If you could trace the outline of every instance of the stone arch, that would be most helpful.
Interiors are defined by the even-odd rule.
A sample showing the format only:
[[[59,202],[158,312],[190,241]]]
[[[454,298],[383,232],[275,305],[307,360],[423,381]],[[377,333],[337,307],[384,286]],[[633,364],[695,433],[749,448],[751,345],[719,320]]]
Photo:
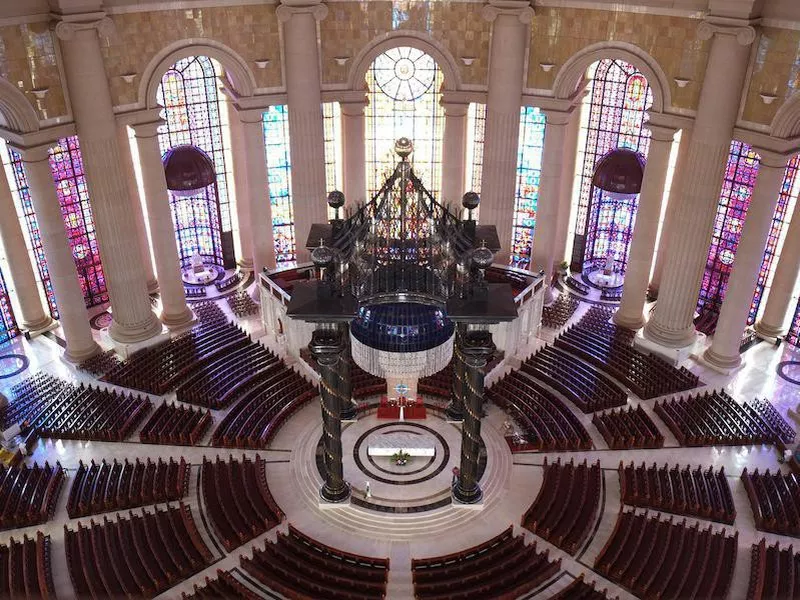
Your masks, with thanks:
[[[772,122],[771,127],[770,134],[774,137],[785,139],[800,137],[800,95],[796,94],[785,101],[778,110]]]
[[[206,56],[215,60],[221,64],[225,71],[225,75],[235,92],[240,96],[252,96],[256,87],[256,82],[252,71],[245,60],[230,48],[214,40],[198,38],[180,40],[168,46],[154,56],[143,72],[140,83],[138,100],[140,105],[147,108],[154,108],[159,107],[156,100],[158,87],[164,74],[179,60],[192,56]]]
[[[653,105],[649,112],[661,113],[671,105],[671,93],[668,78],[657,61],[646,52],[637,46],[624,42],[600,42],[586,47],[571,57],[561,68],[555,78],[553,89],[556,98],[567,99],[572,97],[585,80],[586,70],[594,63],[603,59],[618,59],[623,60],[636,67],[647,79],[653,94]]]
[[[461,85],[461,80],[457,64],[450,52],[439,42],[429,35],[420,32],[410,31],[395,31],[379,37],[367,44],[358,54],[353,61],[348,77],[348,89],[360,91],[365,89],[365,76],[375,58],[384,52],[394,47],[409,46],[422,51],[431,56],[442,71],[444,78],[444,90],[449,91],[460,89]]]
[[[38,131],[40,127],[39,119],[32,105],[20,90],[5,78],[0,77],[0,124],[7,129],[19,133],[28,133]]]

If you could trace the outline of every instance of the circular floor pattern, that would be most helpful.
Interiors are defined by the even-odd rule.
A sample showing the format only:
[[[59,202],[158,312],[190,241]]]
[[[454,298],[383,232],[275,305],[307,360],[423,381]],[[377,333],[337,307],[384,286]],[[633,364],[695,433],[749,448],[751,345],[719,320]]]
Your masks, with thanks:
[[[0,356],[0,379],[5,379],[13,377],[19,374],[28,368],[29,364],[29,360],[25,355],[17,354],[8,354]]]
[[[777,374],[784,380],[795,385],[800,385],[800,361],[783,361],[778,364],[776,368]]]
[[[107,311],[103,311],[90,319],[90,324],[92,328],[99,331],[104,329],[110,326],[112,322],[113,318],[111,314]]]

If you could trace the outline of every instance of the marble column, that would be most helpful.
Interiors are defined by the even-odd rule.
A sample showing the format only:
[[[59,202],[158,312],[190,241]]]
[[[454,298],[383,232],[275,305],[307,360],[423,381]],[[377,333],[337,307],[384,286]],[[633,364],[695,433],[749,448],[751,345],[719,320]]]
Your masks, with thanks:
[[[4,174],[0,175],[0,237],[7,261],[8,273],[15,289],[16,301],[14,308],[21,321],[19,325],[33,334],[44,331],[51,327],[53,322],[48,310],[43,304],[36,281],[34,270],[14,203],[8,181]]]
[[[500,244],[500,249],[495,260],[500,263],[507,262],[511,250],[520,121],[520,111],[529,37],[529,25],[534,14],[529,2],[518,0],[490,0],[483,10],[484,17],[493,23],[491,42],[482,178],[482,197],[480,213],[482,223],[496,225]]]
[[[138,243],[142,256],[142,262],[148,293],[154,293],[158,291],[159,285],[154,272],[153,261],[151,257],[150,244],[146,227],[144,214],[135,175],[127,125],[117,124],[117,130],[120,152],[120,157],[131,204],[131,216],[135,224]]]
[[[253,270],[253,243],[251,207],[253,200],[247,178],[247,164],[248,156],[244,147],[242,124],[238,116],[238,110],[229,99],[228,114],[230,115],[229,124],[233,158],[233,175],[236,188],[236,208],[240,249],[239,257],[237,263],[240,269],[247,271]]]
[[[317,36],[317,22],[325,18],[329,9],[319,0],[282,0],[276,11],[277,17],[283,25],[285,72],[292,167],[292,196],[294,207],[295,236],[297,247],[297,263],[309,261],[309,252],[305,247],[312,223],[327,223],[324,130],[321,102],[319,55]]]
[[[240,113],[241,129],[246,169],[247,193],[250,203],[250,226],[252,234],[252,246],[253,268],[257,281],[264,268],[274,269],[276,264],[271,209],[267,172],[267,167],[262,122],[262,113],[258,111]],[[301,211],[295,196],[295,224]],[[301,238],[296,236],[299,248]],[[293,179],[297,176],[293,168]]]
[[[467,119],[469,104],[466,100],[448,97],[448,94],[444,94],[441,102],[445,115],[443,138],[442,163],[442,196],[439,200],[442,204],[451,206],[454,214],[462,214],[461,201],[464,191],[466,175],[466,163]]]
[[[366,201],[367,197],[366,178],[365,133],[365,123],[364,110],[367,104],[365,96],[359,92],[359,98],[340,102],[343,142],[342,146],[343,156],[343,190],[346,200],[346,206],[355,206]]]
[[[323,429],[323,444],[325,471],[325,481],[320,491],[321,498],[328,502],[337,503],[346,501],[350,495],[350,488],[343,475],[341,428],[341,399],[337,391],[339,371],[345,348],[341,333],[334,324],[332,328],[318,328],[313,333],[309,349],[317,363],[320,376],[320,388]]]
[[[478,469],[480,446],[481,417],[484,398],[484,370],[494,354],[495,348],[490,331],[468,331],[461,339],[461,352],[463,356],[465,368],[464,393],[464,415],[462,427],[462,445],[459,477],[453,489],[453,495],[460,503],[471,504],[482,501],[482,491],[478,483]]]
[[[659,246],[648,287],[648,291],[651,296],[657,297],[670,242],[674,228],[682,191],[680,184],[680,176],[686,171],[692,134],[691,129],[683,129],[676,161],[674,174],[663,222]]]
[[[755,325],[756,332],[765,337],[772,338],[784,335],[786,331],[786,321],[793,313],[792,296],[800,274],[798,267],[800,263],[800,202],[797,202],[794,209],[781,252],[777,259],[777,264],[762,316]]]
[[[141,170],[143,192],[146,203],[154,253],[159,280],[162,309],[161,321],[171,329],[179,329],[185,327],[194,320],[194,315],[187,305],[182,279],[174,225],[169,202],[169,197],[158,140],[157,128],[163,122],[159,121],[135,125],[134,129]]]
[[[747,320],[773,220],[790,155],[779,154],[755,148],[761,157],[759,171],[746,217],[725,296],[711,346],[704,351],[703,358],[710,364],[721,369],[733,369],[741,364],[739,348]]]
[[[652,317],[644,329],[645,338],[664,347],[679,348],[691,345],[695,338],[693,319],[702,279],[724,172],[749,62],[750,48],[756,36],[755,29],[745,20],[709,17],[698,25],[698,37],[712,40],[695,122],[687,167],[681,178],[681,201],[678,206],[674,234],[668,249],[659,299]]]
[[[464,388],[465,366],[464,359],[459,349],[461,343],[460,340],[463,334],[462,329],[463,325],[457,325],[456,333],[456,337],[453,349],[452,366],[453,364],[453,374],[450,401],[446,410],[446,416],[449,421],[463,421],[464,417],[464,403],[463,398]]]
[[[580,125],[580,110],[574,110],[570,120],[566,127],[561,179],[559,195],[559,204],[555,246],[556,252],[556,262],[560,264],[563,260],[567,260],[567,243],[572,203]]]
[[[651,140],[641,188],[623,287],[623,292],[620,307],[613,317],[615,324],[631,329],[640,329],[644,324],[643,313],[648,283],[658,229],[671,150],[676,130],[672,128],[659,126],[651,123],[647,125],[651,132]]]
[[[537,207],[537,224],[532,243],[532,268],[533,272],[544,271],[545,294],[545,303],[550,304],[554,298],[551,283],[556,257],[556,235],[559,216],[559,211],[564,152],[567,127],[571,120],[573,110],[571,106],[567,111],[544,110],[546,122],[540,183],[540,189]]]
[[[67,237],[60,206],[49,163],[49,147],[45,145],[27,149],[15,148],[20,154],[29,186],[31,200],[36,214],[42,244],[59,314],[59,319],[66,345],[64,358],[71,362],[79,363],[99,353],[101,349],[93,337],[71,249]]]
[[[80,142],[85,172],[97,233],[102,263],[111,302],[113,319],[109,331],[110,338],[119,343],[134,343],[146,340],[160,333],[162,326],[151,307],[136,227],[131,226],[131,201],[122,171],[122,162],[111,98],[100,41],[101,33],[105,38],[114,34],[113,20],[104,16],[98,18],[98,13],[67,16],[55,26],[55,33],[59,39],[68,91]]]

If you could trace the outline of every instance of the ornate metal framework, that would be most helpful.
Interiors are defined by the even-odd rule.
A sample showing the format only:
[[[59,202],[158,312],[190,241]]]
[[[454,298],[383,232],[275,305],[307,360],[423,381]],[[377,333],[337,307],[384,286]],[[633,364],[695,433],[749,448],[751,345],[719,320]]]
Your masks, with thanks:
[[[512,244],[510,256],[510,265],[521,268],[527,268],[530,261],[533,237],[535,230],[546,120],[545,116],[537,107],[522,107],[521,111],[516,190],[512,234]]]
[[[296,261],[296,246],[291,189],[291,157],[287,105],[270,106],[263,114],[263,131],[265,143],[266,159],[268,167],[269,195],[271,206],[273,231],[277,265],[285,265]]]
[[[2,272],[0,270],[0,345],[17,336],[19,332],[11,304],[10,299]]]
[[[583,160],[579,174],[578,206],[572,262],[573,269],[582,270],[587,251],[599,244],[602,248],[614,241],[622,246],[621,254],[627,257],[632,233],[636,207],[625,201],[618,207],[611,206],[613,198],[601,197],[600,191],[592,187],[592,179],[597,161],[609,151],[616,148],[627,148],[638,152],[646,157],[649,149],[650,132],[643,127],[646,119],[646,111],[653,103],[652,91],[644,75],[633,66],[619,59],[604,59],[591,66],[587,75],[591,79],[588,110],[584,111],[583,133],[585,137]],[[618,215],[621,221],[611,228],[613,221],[609,219],[610,215]],[[590,230],[589,221],[599,224]]]
[[[205,56],[194,56],[179,60],[163,76],[157,92],[157,101],[164,109],[165,124],[159,128],[159,142],[162,153],[175,146],[183,144],[193,144],[205,151],[213,159],[217,178],[217,192],[214,197],[207,196],[171,197],[171,207],[181,260],[184,266],[196,250],[214,264],[223,265],[222,232],[231,230],[226,143],[222,128],[227,125],[220,104],[216,66],[211,59]]]
[[[366,135],[366,152],[368,197],[376,193],[385,179],[392,173],[395,164],[393,146],[396,139],[405,137],[415,140],[415,165],[420,176],[429,182],[431,192],[437,197],[441,187],[442,152],[444,123],[444,111],[439,103],[443,74],[433,58],[420,50],[410,47],[394,47],[375,58],[366,75],[366,82],[369,89],[369,103],[365,111]]]

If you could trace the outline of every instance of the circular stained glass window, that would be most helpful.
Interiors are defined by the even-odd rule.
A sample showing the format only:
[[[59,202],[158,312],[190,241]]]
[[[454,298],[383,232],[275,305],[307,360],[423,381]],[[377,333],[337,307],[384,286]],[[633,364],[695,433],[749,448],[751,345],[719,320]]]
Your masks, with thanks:
[[[719,259],[723,264],[728,265],[733,264],[735,256],[734,252],[728,249],[726,249],[721,251],[719,255]]]
[[[430,89],[434,82],[436,74],[436,64],[433,58],[420,50],[410,47],[397,47],[386,51],[375,59],[372,68],[375,80],[382,92],[394,100],[399,101],[413,101],[417,99]]]

